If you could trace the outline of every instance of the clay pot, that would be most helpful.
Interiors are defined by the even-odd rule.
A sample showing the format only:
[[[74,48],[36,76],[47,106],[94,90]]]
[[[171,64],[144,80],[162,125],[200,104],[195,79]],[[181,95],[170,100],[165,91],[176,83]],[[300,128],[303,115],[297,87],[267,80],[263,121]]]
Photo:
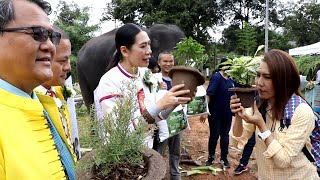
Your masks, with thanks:
[[[183,89],[188,89],[191,91],[187,94],[183,95],[183,97],[190,97],[190,98],[194,97],[194,94],[197,88],[197,86],[203,85],[205,83],[205,79],[203,75],[195,68],[191,67],[179,66],[175,66],[169,71],[168,75],[172,80],[171,82],[173,86],[181,84],[185,84],[185,85]]]
[[[144,180],[160,180],[165,178],[166,172],[166,164],[164,159],[159,153],[152,149],[148,148],[147,148],[142,151],[143,156],[145,162],[146,160],[148,167],[148,171],[147,175],[142,179]],[[86,171],[82,171],[78,169],[76,171],[76,179],[79,180],[91,180],[94,176],[92,172],[93,168],[90,170]],[[82,160],[83,161],[86,162],[90,161],[94,161],[94,158],[96,151],[94,150],[86,154],[80,159],[80,164]]]
[[[233,88],[229,88],[228,90],[236,93],[236,94],[240,99],[241,105],[245,108],[247,108],[252,107],[255,99],[256,95],[257,88],[256,87],[244,88],[239,87],[235,87]]]

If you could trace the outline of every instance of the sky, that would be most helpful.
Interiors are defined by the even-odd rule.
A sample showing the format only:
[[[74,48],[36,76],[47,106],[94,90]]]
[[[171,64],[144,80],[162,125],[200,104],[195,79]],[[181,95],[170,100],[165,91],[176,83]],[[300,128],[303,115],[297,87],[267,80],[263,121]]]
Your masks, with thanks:
[[[69,5],[73,2],[75,2],[81,7],[87,6],[91,8],[89,12],[91,14],[89,24],[98,24],[101,17],[105,7],[108,2],[111,2],[111,0],[65,0]],[[119,23],[116,24],[114,21],[107,21],[109,22],[105,22],[100,25],[101,29],[97,32],[94,34],[98,36],[113,29],[117,26],[119,26]],[[214,33],[210,28],[208,32],[217,42],[221,37],[223,35],[221,34],[223,30],[225,27],[219,27],[216,29],[216,33]],[[50,16],[50,20],[53,22],[55,18],[55,11],[57,11],[57,6],[59,2],[59,0],[51,0],[49,1],[52,7],[53,11],[53,13]],[[299,0],[279,0],[282,2],[296,2]]]

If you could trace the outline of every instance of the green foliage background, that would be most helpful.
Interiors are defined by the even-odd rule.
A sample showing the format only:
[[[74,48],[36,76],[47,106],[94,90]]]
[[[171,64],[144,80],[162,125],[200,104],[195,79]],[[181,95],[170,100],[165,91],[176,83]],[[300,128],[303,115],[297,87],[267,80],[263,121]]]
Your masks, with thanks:
[[[202,45],[195,40],[191,37],[185,37],[183,40],[178,43],[177,44],[174,51],[173,50],[173,54],[178,65],[190,66],[201,69],[203,64],[206,64],[209,59],[209,57],[205,52],[205,46]]]
[[[307,76],[307,80],[310,81],[310,80],[315,81],[316,79],[316,73],[320,68],[320,55],[304,55],[306,56],[302,56],[294,57],[295,60],[299,70],[301,74],[302,75]]]
[[[218,58],[228,53],[234,53],[236,56],[252,54],[257,44],[264,44],[265,38],[264,36],[265,0],[192,0],[188,1],[180,0],[113,0],[109,3],[106,3],[105,13],[101,15],[101,21],[111,20],[115,20],[122,23],[133,22],[143,26],[148,27],[156,23],[166,23],[178,25],[185,33],[187,37],[191,37],[204,46],[204,54],[208,54],[208,57],[203,57],[208,63],[204,66],[214,68]],[[296,3],[286,3],[282,1],[274,0],[269,0],[269,49],[279,49],[287,51],[291,48],[311,44],[319,41],[320,27],[320,8],[319,1],[305,1],[301,0]],[[68,4],[64,1],[60,1],[56,13],[57,18],[54,24],[60,27],[68,32],[70,36],[72,45],[72,54],[76,57],[79,50],[88,40],[95,36],[94,34],[99,28],[100,24],[89,25],[90,7],[80,7],[75,3]],[[227,26],[222,32],[222,39],[219,41],[209,36],[209,29],[212,29],[214,35],[218,31],[217,27],[222,25]],[[76,62],[72,59],[73,68]]]
[[[76,61],[77,54],[81,47],[94,36],[94,32],[98,30],[100,25],[99,24],[91,25],[88,24],[89,20],[89,7],[85,7],[81,8],[75,3],[69,4],[64,1],[60,0],[58,6],[56,13],[57,17],[53,24],[58,27],[64,30],[69,36],[72,47],[72,53],[70,59],[71,71],[73,82],[78,82],[76,68]]]

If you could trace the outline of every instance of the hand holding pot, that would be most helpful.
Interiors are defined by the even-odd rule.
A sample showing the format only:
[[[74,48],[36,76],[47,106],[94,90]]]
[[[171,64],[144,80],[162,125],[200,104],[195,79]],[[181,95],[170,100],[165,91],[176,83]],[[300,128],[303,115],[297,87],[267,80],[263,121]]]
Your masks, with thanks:
[[[242,107],[240,102],[240,98],[237,97],[237,95],[232,95],[230,98],[230,106],[231,112],[235,114],[236,116],[238,113],[238,112],[242,111],[241,107]]]
[[[191,91],[189,90],[185,90],[181,89],[186,85],[182,84],[181,84],[174,86],[161,98],[157,101],[157,105],[160,110],[163,110],[168,108],[172,106],[177,106],[180,104],[185,104],[192,100],[191,99],[190,97],[181,97],[181,96],[189,93]]]
[[[233,95],[230,99],[230,106],[231,112],[235,113],[236,119],[242,119],[248,123],[250,123],[259,126],[262,124],[260,123],[264,123],[262,116],[257,107],[256,102],[254,102],[253,111],[252,110],[252,115],[249,115],[246,111],[246,109],[242,106],[240,102],[240,98],[237,97],[237,95]]]
[[[190,90],[190,93],[184,94],[183,96],[192,98],[195,97],[197,86],[203,85],[205,83],[205,79],[203,75],[196,69],[191,67],[179,66],[175,66],[169,71],[168,75],[172,80],[171,82],[173,86],[180,84],[185,84],[184,88]]]

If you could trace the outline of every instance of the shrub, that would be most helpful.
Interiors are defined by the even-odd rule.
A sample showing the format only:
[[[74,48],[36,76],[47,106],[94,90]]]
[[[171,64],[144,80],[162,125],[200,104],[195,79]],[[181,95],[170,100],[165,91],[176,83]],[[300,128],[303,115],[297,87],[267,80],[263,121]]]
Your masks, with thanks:
[[[141,152],[145,147],[145,139],[147,135],[147,127],[148,125],[142,117],[137,118],[134,113],[138,110],[136,99],[131,97],[136,96],[137,88],[135,85],[135,79],[125,84],[125,85],[121,90],[123,96],[116,99],[116,105],[110,113],[104,116],[102,120],[97,120],[95,113],[92,116],[93,120],[91,125],[93,132],[91,136],[91,145],[96,151],[95,161],[84,165],[86,169],[95,166],[102,170],[100,175],[106,175],[110,172],[111,168],[122,163],[138,164],[143,163],[143,158]],[[129,126],[134,118],[137,123],[135,130],[130,129]],[[90,112],[97,112],[94,108]]]

